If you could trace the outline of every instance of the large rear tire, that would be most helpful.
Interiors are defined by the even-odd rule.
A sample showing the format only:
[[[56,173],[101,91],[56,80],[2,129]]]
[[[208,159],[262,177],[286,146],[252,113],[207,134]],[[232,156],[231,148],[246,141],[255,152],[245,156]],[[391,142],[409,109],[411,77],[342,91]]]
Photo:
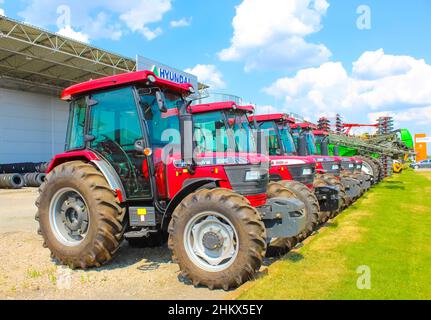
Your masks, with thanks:
[[[318,200],[313,192],[303,184],[297,181],[290,181],[286,180],[281,182],[281,184],[293,193],[297,199],[301,200],[304,203],[307,220],[306,226],[304,232],[298,236],[298,241],[301,242],[311,235],[314,232],[318,225],[321,217],[320,209]]]
[[[81,161],[72,161],[58,166],[48,175],[39,190],[40,194],[36,202],[38,210],[35,217],[40,227],[38,231],[44,238],[44,246],[50,249],[52,257],[68,267],[85,269],[91,267],[100,266],[110,261],[117,252],[122,240],[125,228],[125,211],[115,193],[110,188],[105,178],[96,168],[89,164]]]
[[[253,274],[259,269],[265,256],[266,244],[266,234],[265,227],[257,210],[251,206],[246,198],[226,189],[217,188],[212,190],[202,189],[187,196],[177,207],[174,211],[169,226],[169,246],[173,253],[173,261],[179,264],[181,275],[186,278],[190,279],[194,286],[203,285],[213,289],[221,288],[225,290],[237,287],[252,278]]]

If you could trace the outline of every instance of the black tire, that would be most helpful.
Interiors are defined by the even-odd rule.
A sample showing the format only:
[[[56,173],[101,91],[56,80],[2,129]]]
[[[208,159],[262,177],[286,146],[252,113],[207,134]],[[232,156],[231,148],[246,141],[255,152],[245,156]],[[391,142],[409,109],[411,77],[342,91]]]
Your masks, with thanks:
[[[385,177],[385,172],[383,163],[379,160],[381,159],[372,158],[373,162],[374,161],[378,168],[378,177],[377,182],[381,182]]]
[[[211,289],[221,289],[228,290],[239,286],[253,277],[254,273],[259,270],[265,255],[266,245],[266,234],[265,227],[257,210],[251,206],[246,198],[228,189],[216,188],[212,190],[202,189],[188,195],[174,210],[169,226],[169,247],[172,251],[172,260],[179,264],[181,275],[191,281],[194,286],[203,285]],[[223,270],[212,272],[204,269],[194,262],[187,252],[186,245],[184,239],[186,232],[187,224],[195,217],[204,212],[213,212],[220,215],[231,223],[238,237],[238,250],[233,262]]]
[[[268,245],[266,255],[268,257],[273,257],[280,256],[285,254],[295,247],[299,242],[299,236],[293,237],[272,239]],[[278,182],[270,182],[267,189],[267,195],[269,199],[277,197],[288,198],[297,198],[294,192],[288,189],[282,184]]]
[[[40,227],[38,231],[44,238],[44,246],[50,249],[52,257],[62,264],[74,268],[81,268],[98,267],[110,261],[118,250],[122,240],[125,228],[125,211],[115,193],[110,188],[102,173],[90,164],[79,161],[73,161],[60,165],[47,175],[45,181],[39,189],[40,194],[36,202],[38,209],[35,217]],[[64,188],[70,188],[79,192],[84,199],[89,218],[88,231],[81,243],[71,246],[64,245],[57,236],[50,221],[50,205],[55,194]]]
[[[324,181],[327,185],[337,187],[339,191],[339,206],[338,210],[331,212],[330,213],[330,217],[328,218],[333,218],[339,214],[352,203],[352,201],[348,196],[345,190],[345,188],[341,181],[334,176],[332,175],[326,174],[319,177],[319,178]]]
[[[303,184],[297,181],[289,181],[285,180],[280,183],[294,194],[296,198],[300,200],[304,203],[307,220],[306,228],[302,234],[298,236],[298,241],[301,242],[311,235],[315,230],[319,224],[320,219],[321,217],[319,204],[318,200],[313,192]]]

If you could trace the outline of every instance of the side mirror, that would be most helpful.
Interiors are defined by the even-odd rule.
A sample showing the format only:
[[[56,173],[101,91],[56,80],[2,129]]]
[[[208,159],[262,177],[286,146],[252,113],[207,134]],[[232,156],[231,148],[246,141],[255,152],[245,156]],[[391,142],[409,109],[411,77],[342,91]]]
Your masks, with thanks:
[[[164,94],[160,91],[156,91],[156,98],[157,102],[160,112],[164,113],[167,112],[166,102]]]

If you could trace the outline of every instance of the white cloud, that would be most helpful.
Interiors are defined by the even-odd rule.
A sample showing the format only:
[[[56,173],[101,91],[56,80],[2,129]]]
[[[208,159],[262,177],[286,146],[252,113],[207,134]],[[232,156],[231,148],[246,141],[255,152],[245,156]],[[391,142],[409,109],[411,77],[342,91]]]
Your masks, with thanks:
[[[5,16],[5,12],[4,9],[0,8],[0,15]]]
[[[27,22],[39,26],[46,27],[57,26],[58,30],[65,29],[69,26],[73,31],[87,36],[89,40],[94,39],[104,39],[119,40],[128,30],[139,33],[149,40],[153,39],[162,33],[162,29],[155,24],[162,21],[164,14],[172,9],[171,0],[141,0],[137,1],[133,0],[96,0],[90,1],[76,0],[65,5],[63,0],[29,0],[29,5],[22,11],[17,14]],[[57,13],[58,8],[66,9]]]
[[[290,68],[321,64],[329,59],[331,52],[323,45],[309,43],[305,40],[305,36],[318,32],[321,28],[321,19],[326,12],[329,5],[326,0],[243,0],[241,4],[236,7],[236,14],[232,22],[234,33],[231,39],[231,46],[218,52],[219,58],[223,61],[244,61],[246,70],[269,68],[282,66],[286,69]]]
[[[384,53],[383,49],[378,49],[380,50],[366,52],[355,62],[353,64],[353,75],[361,79],[370,80],[403,74],[411,70],[413,64],[415,64],[415,59],[409,56],[400,56],[388,55]]]
[[[386,111],[371,113],[367,114],[370,121],[375,122],[379,117],[384,116],[389,116],[393,117],[396,123],[413,122],[419,125],[427,125],[431,124],[431,104],[430,106],[419,108],[409,108],[404,110],[398,111]]]
[[[371,113],[373,123],[380,112],[392,115],[400,122],[418,122],[431,124],[431,86],[431,66],[423,60],[411,57],[387,55],[381,49],[373,52],[365,52],[353,65],[352,74],[349,74],[340,62],[327,62],[316,68],[309,68],[298,71],[295,76],[280,78],[263,91],[282,101],[283,111],[293,111],[315,119],[322,115],[332,116],[336,113],[340,113],[350,119],[359,121]]]
[[[191,25],[192,19],[193,18],[183,18],[179,20],[173,20],[170,22],[170,26],[174,28],[181,27],[186,27]]]
[[[171,0],[142,0],[137,2],[134,6],[133,5],[127,13],[121,14],[120,19],[124,21],[129,28],[133,31],[137,31],[141,33],[149,40],[153,39],[162,33],[162,29],[159,27],[153,30],[147,27],[148,24],[161,21],[165,13],[172,9]]]
[[[81,42],[88,43],[89,43],[89,39],[88,35],[80,32],[74,31],[70,26],[66,26],[58,31],[57,33],[65,37],[67,37]]]
[[[226,87],[224,80],[223,82],[223,77],[222,73],[218,70],[216,66],[211,64],[197,64],[195,67],[186,69],[185,71],[198,77],[198,80],[203,83],[210,86],[211,89],[221,89]]]

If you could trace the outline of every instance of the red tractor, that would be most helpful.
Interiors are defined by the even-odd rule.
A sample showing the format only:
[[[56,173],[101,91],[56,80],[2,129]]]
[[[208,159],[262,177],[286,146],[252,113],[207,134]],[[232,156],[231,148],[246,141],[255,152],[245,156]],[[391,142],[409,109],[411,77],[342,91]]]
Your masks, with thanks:
[[[307,156],[298,156],[295,144],[290,131],[290,124],[296,123],[294,119],[289,117],[285,114],[270,114],[266,115],[257,115],[250,118],[251,122],[259,132],[264,133],[266,151],[271,159],[270,176],[270,180],[280,182],[294,194],[299,199],[304,202],[308,216],[308,222],[304,236],[305,237],[312,233],[318,224],[328,220],[330,213],[339,210],[339,191],[334,187],[315,181],[316,171],[316,162],[313,157]]]
[[[296,123],[291,125],[294,139],[300,155],[307,155],[313,157],[317,164],[317,178],[322,181],[330,185],[337,186],[343,193],[343,201],[342,206],[347,207],[360,197],[361,193],[360,184],[358,180],[348,177],[344,177],[342,174],[342,158],[337,156],[328,156],[328,142],[325,138],[320,145],[320,150],[318,150],[314,133],[317,129],[317,126],[311,123],[304,122],[302,123]]]
[[[215,119],[213,125],[222,132],[224,151],[220,152],[201,153],[199,141],[192,141],[195,129],[186,97],[195,90],[189,85],[172,83],[156,77],[151,71],[140,71],[93,80],[70,87],[62,92],[62,99],[70,102],[70,112],[65,153],[55,156],[49,165],[47,178],[40,189],[36,219],[40,224],[39,233],[44,237],[44,246],[49,248],[54,259],[73,268],[97,267],[110,261],[119,249],[122,240],[163,238],[163,234],[169,234],[169,246],[182,274],[196,285],[227,289],[238,286],[252,277],[260,267],[269,243],[274,240],[294,237],[302,233],[306,222],[303,203],[285,197],[290,193],[279,184],[273,183],[268,187],[268,158],[255,153],[242,153],[234,137],[230,122],[225,116]],[[243,116],[244,112],[233,107],[220,113],[235,119]]]
[[[341,163],[341,175],[346,178],[351,178],[359,181],[360,191],[361,195],[371,188],[372,180],[373,180],[371,176],[362,172],[362,165],[363,161],[361,159],[354,157],[340,157]],[[314,130],[313,132],[314,138],[315,136],[316,145],[320,147],[320,154],[324,154],[328,155],[329,151],[327,147],[328,143],[328,131],[320,130]]]

